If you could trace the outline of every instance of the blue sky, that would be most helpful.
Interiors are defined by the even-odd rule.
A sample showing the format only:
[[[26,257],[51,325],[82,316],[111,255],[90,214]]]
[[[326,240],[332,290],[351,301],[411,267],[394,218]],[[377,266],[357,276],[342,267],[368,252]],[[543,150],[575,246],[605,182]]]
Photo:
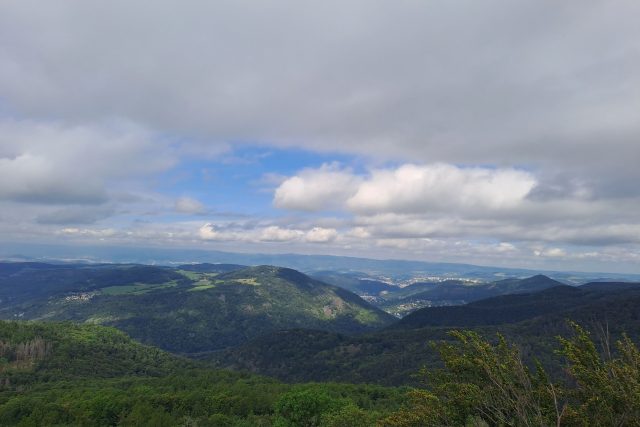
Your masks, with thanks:
[[[640,79],[638,3],[625,1],[577,3],[488,1],[383,3],[360,1],[325,2],[310,7],[294,1],[244,2],[171,1],[130,3],[118,0],[98,4],[73,0],[47,5],[27,0],[0,6],[0,242],[91,244],[216,249],[246,252],[297,252],[443,261],[551,269],[640,271],[640,174],[636,163],[640,155]]]
[[[216,211],[226,213],[262,215],[278,215],[278,210],[272,207],[273,191],[280,178],[294,175],[297,171],[307,168],[320,168],[324,163],[339,162],[346,165],[358,164],[357,160],[350,156],[335,154],[318,153],[295,149],[269,148],[247,145],[223,154],[218,157],[206,160],[189,158],[164,174],[156,186],[157,190],[173,197],[192,197],[199,200]]]

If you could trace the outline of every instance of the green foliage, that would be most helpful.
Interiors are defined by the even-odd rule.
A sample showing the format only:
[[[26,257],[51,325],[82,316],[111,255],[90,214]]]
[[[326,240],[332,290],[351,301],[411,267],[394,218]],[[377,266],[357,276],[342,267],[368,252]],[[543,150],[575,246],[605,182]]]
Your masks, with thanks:
[[[347,404],[336,411],[323,414],[321,421],[321,425],[324,427],[367,427],[375,425],[375,421],[377,418],[377,414],[366,411],[352,404]]]
[[[497,344],[492,344],[485,341],[475,332],[452,331],[451,336],[456,339],[456,343],[442,343],[438,349],[445,366],[444,370],[431,376],[432,390],[443,405],[443,424],[462,425],[468,419],[480,418],[493,425],[545,425],[551,422],[555,412],[553,397],[549,392],[555,387],[547,381],[545,372],[539,367],[535,376],[524,363],[518,348],[507,343],[503,336],[499,335]]]
[[[277,417],[282,422],[287,421],[286,413],[295,417],[296,411],[303,411],[309,401],[316,402],[315,411],[319,425],[333,425],[351,414],[365,412],[370,415],[371,423],[399,408],[403,399],[402,390],[374,386],[330,383],[290,386],[267,378],[206,368],[199,364],[135,342],[116,329],[92,325],[79,325],[68,323],[0,322],[0,340],[5,356],[0,371],[0,425],[40,426],[45,425],[85,425],[90,426],[133,425],[172,426],[176,425],[249,427],[273,425]],[[8,368],[18,357],[18,349],[33,357],[30,363]],[[27,347],[24,343],[48,343],[45,352],[31,351],[41,344]],[[303,396],[302,405],[295,405],[297,395]],[[323,417],[328,414],[334,416],[325,422]],[[302,422],[304,415],[296,420]],[[290,414],[285,408],[293,410]]]
[[[569,408],[569,418],[578,425],[640,425],[640,353],[637,347],[626,335],[616,343],[617,356],[613,356],[608,342],[604,342],[602,354],[597,349],[588,332],[576,324],[572,324],[576,335],[570,339],[559,338],[563,347],[560,353],[566,357],[569,364],[568,371],[575,380],[577,386],[570,391],[574,406]]]
[[[381,415],[381,411],[386,412],[390,407],[397,407],[400,401],[398,393],[390,401],[388,391],[381,388],[369,388],[369,386],[352,386],[340,384],[329,385],[315,385],[298,386],[289,392],[282,395],[275,405],[275,425],[281,427],[363,427],[374,426]]]
[[[281,396],[275,406],[276,420],[275,425],[279,427],[319,427],[324,414],[336,412],[347,404],[345,401],[337,399],[331,397],[325,392],[313,390],[305,390],[301,391],[292,391]]]
[[[571,377],[562,382],[552,382],[538,363],[535,374],[523,363],[519,349],[500,336],[496,343],[488,342],[472,331],[452,331],[455,343],[445,342],[437,346],[446,368],[437,372],[422,372],[427,378],[427,388],[409,392],[410,403],[404,408],[381,421],[379,425],[396,427],[465,425],[537,426],[556,425],[579,426],[602,425],[640,425],[640,351],[627,336],[618,342],[615,356],[606,346],[602,355],[587,332],[573,322],[574,335],[569,339],[559,338],[562,348],[559,352],[566,357],[566,371]]]

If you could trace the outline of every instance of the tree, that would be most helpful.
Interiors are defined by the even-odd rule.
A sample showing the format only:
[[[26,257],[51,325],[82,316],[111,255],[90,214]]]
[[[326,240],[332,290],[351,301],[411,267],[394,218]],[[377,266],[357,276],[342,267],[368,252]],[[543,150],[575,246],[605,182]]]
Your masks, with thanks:
[[[576,382],[570,393],[574,407],[569,407],[569,419],[572,424],[585,425],[640,426],[640,353],[636,345],[625,335],[615,345],[616,352],[612,352],[608,340],[603,341],[602,355],[597,349],[588,332],[575,323],[571,323],[576,335],[569,339],[559,338],[562,346],[560,352],[568,361],[567,371]]]
[[[564,405],[559,401],[560,387],[551,383],[541,366],[537,365],[535,374],[523,363],[518,347],[508,344],[500,334],[496,345],[484,340],[476,332],[468,331],[451,331],[451,335],[456,341],[441,343],[436,346],[446,368],[433,372],[422,371],[428,390],[415,390],[409,396],[411,405],[382,421],[380,425],[408,427],[412,426],[475,425],[512,425],[522,426],[558,425],[564,414]]]
[[[293,391],[283,394],[275,405],[276,420],[275,425],[279,427],[320,427],[323,415],[337,411],[348,403],[346,400],[333,398],[323,391],[311,389],[300,391]]]

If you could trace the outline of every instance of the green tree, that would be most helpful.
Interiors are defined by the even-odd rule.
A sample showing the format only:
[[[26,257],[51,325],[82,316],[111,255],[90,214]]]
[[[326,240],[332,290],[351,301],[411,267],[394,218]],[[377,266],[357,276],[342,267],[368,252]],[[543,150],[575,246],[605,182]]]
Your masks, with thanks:
[[[124,418],[120,424],[124,426],[138,426],[161,427],[168,427],[176,425],[176,421],[162,408],[156,408],[147,403],[143,402],[141,403],[137,403],[132,409]]]
[[[500,334],[496,345],[481,338],[475,331],[453,331],[449,334],[456,340],[436,345],[445,366],[443,370],[432,372],[422,371],[429,390],[415,390],[409,394],[410,405],[382,421],[380,425],[410,427],[414,426],[473,425],[505,425],[524,426],[557,425],[564,412],[559,401],[560,388],[549,381],[543,369],[538,365],[535,374],[524,364],[517,346],[509,345]]]
[[[560,352],[568,361],[568,371],[575,381],[575,386],[571,391],[572,402],[576,407],[569,407],[569,419],[572,424],[583,425],[640,426],[640,353],[637,347],[626,335],[616,343],[614,352],[610,347],[608,338],[604,340],[602,352],[598,351],[589,333],[578,325],[571,323],[576,335],[569,339],[559,338],[562,345]]]
[[[367,427],[375,425],[375,419],[376,415],[364,410],[353,404],[349,403],[338,410],[339,411],[324,414],[321,419],[321,427]]]
[[[301,391],[293,391],[283,394],[277,402],[275,406],[276,420],[275,425],[279,427],[320,427],[323,415],[337,411],[348,403],[345,400],[333,398],[325,392],[320,390],[309,389]]]

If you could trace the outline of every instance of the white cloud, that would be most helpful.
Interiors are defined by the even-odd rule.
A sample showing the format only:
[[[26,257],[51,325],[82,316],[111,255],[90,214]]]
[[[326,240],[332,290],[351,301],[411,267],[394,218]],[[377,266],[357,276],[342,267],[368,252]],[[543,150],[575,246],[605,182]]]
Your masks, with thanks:
[[[272,242],[285,242],[294,240],[298,239],[303,235],[303,231],[283,228],[276,226],[268,226],[261,231],[259,238],[259,240],[263,241]]]
[[[118,231],[110,228],[102,229],[78,228],[70,227],[68,228],[64,228],[60,230],[61,234],[87,237],[96,238],[102,239],[116,236],[118,233]]]
[[[359,176],[349,171],[338,169],[334,166],[324,166],[318,169],[307,169],[284,181],[275,191],[274,205],[280,208],[311,211],[326,210],[338,207],[362,214],[401,213],[422,213],[447,210],[452,214],[460,210],[499,210],[513,208],[523,202],[537,182],[532,173],[511,169],[464,168],[443,164],[422,165],[406,164],[392,169],[375,169],[367,176]]]
[[[295,176],[286,179],[277,187],[274,197],[274,205],[279,208],[307,211],[329,210],[339,206],[356,191],[360,179],[347,170],[341,170],[337,164],[326,164],[317,169],[305,169]]]
[[[291,228],[287,228],[275,225],[261,225],[253,226],[238,224],[229,224],[218,226],[211,223],[207,223],[199,228],[198,233],[199,238],[203,240],[218,241],[229,241],[255,243],[258,242],[277,243],[296,242],[319,243],[326,243],[333,242],[337,238],[339,234],[337,230],[332,228],[314,227],[310,229],[306,230]]]
[[[567,253],[564,249],[560,248],[544,248],[542,249],[534,250],[534,255],[539,257],[562,258],[566,257]]]
[[[464,168],[444,164],[422,165],[407,164],[394,169],[374,170],[369,178],[361,184],[356,193],[347,202],[347,206],[356,213],[382,213],[386,212],[407,213],[419,213],[434,210],[448,210],[454,214],[459,210],[481,209],[496,210],[511,208],[522,202],[536,184],[536,180],[530,173],[510,169]]]
[[[236,234],[227,232],[221,231],[214,225],[210,223],[207,223],[199,228],[198,233],[199,237],[203,240],[221,241],[236,240],[237,236]]]
[[[315,227],[308,231],[305,236],[305,241],[312,243],[325,243],[333,241],[339,236],[337,230],[330,228]]]
[[[351,237],[359,239],[366,239],[370,237],[371,237],[371,233],[364,227],[355,227],[351,229],[345,234],[349,237]]]
[[[200,214],[205,212],[205,206],[199,201],[195,199],[188,197],[181,197],[175,201],[175,210],[180,213],[189,214]]]

